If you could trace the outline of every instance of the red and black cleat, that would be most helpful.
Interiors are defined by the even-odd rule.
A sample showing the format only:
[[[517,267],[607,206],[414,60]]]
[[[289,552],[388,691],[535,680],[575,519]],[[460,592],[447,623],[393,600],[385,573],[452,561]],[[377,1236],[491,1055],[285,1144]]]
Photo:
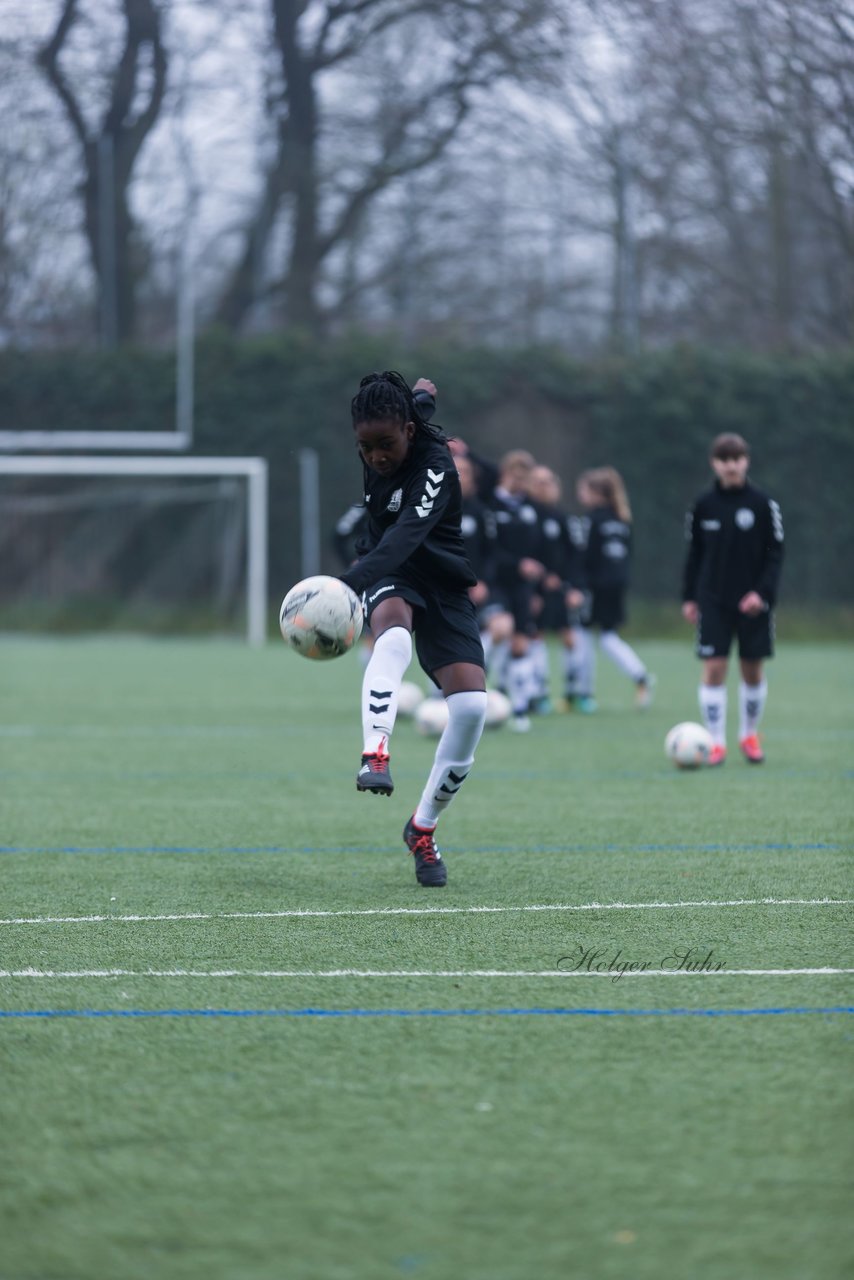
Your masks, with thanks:
[[[431,829],[422,829],[415,826],[413,816],[404,827],[403,836],[404,841],[415,860],[416,879],[420,885],[430,887],[444,887],[447,882],[447,870],[436,844]]]
[[[357,790],[387,796],[392,794],[394,787],[389,768],[390,764],[390,755],[383,750],[385,738],[378,751],[374,753],[363,754],[361,758],[361,765],[357,775],[356,782]]]

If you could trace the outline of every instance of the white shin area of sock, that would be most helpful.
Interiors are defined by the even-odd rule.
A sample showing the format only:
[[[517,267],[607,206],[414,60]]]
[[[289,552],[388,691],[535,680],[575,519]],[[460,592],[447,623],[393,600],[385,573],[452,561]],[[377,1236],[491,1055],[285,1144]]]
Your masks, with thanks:
[[[602,632],[599,642],[601,649],[615,664],[624,673],[636,683],[645,678],[647,673],[645,665],[630,645],[613,630]]]
[[[393,732],[397,711],[400,684],[412,658],[412,636],[404,627],[393,627],[379,636],[375,641],[372,654],[363,677],[362,698],[363,753],[375,753],[382,742],[388,740]]]
[[[593,635],[590,629],[579,626],[576,630],[576,642],[577,658],[575,694],[581,697],[589,697],[593,695],[596,675],[596,652]]]
[[[544,639],[537,639],[530,642],[529,653],[532,665],[535,688],[535,696],[540,697],[547,695],[549,686],[548,650]]]
[[[699,688],[699,702],[703,724],[710,734],[714,745],[724,746],[726,742],[727,689],[725,685],[717,686],[712,686],[701,684]]]
[[[490,683],[501,689],[506,689],[508,666],[510,659],[510,643],[508,639],[497,642],[492,642],[487,670],[490,678]]]
[[[536,696],[537,689],[534,665],[529,653],[518,656],[512,656],[508,662],[506,682],[507,694],[510,700],[513,715],[525,715],[528,711],[531,700]]]
[[[432,829],[459,790],[473,763],[475,751],[483,730],[487,698],[484,691],[466,691],[448,695],[447,701],[449,716],[448,723],[438,743],[431,772],[414,816],[414,822],[417,827]]]
[[[743,739],[756,733],[764,710],[767,694],[767,682],[764,678],[758,685],[754,686],[747,685],[743,680],[739,684],[739,738]]]

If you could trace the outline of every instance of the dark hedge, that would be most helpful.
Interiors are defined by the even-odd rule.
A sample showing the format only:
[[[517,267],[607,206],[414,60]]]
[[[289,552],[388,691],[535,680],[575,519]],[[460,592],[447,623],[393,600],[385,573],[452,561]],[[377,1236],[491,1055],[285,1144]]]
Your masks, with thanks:
[[[439,422],[486,456],[497,457],[508,447],[523,446],[561,473],[568,506],[574,503],[574,478],[581,467],[609,463],[619,468],[626,481],[635,515],[634,593],[649,600],[677,598],[683,550],[683,518],[686,507],[708,482],[707,444],[721,430],[739,431],[753,446],[752,478],[782,503],[788,543],[782,598],[802,605],[850,603],[854,597],[854,518],[850,494],[854,469],[854,354],[788,358],[677,348],[625,359],[580,363],[550,349],[501,352],[436,345],[404,351],[397,340],[357,335],[322,346],[294,334],[239,341],[209,333],[198,343],[194,453],[264,455],[271,465],[270,588],[273,601],[299,576],[298,455],[302,447],[320,450],[325,571],[337,569],[330,533],[337,515],[360,496],[360,475],[349,422],[349,401],[364,372],[397,367],[411,380],[427,374],[439,385]],[[0,429],[170,429],[174,419],[174,358],[161,352],[124,350],[117,354],[0,352]]]

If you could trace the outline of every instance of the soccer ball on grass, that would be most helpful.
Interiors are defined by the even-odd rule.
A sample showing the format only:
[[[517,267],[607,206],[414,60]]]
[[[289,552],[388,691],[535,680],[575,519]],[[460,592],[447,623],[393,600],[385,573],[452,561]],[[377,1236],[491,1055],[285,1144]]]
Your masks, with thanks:
[[[309,659],[323,661],[338,657],[350,650],[362,634],[363,612],[360,600],[353,590],[339,579],[331,576],[318,575],[301,580],[289,590],[282,603],[279,615],[280,630],[285,641],[294,651]]]
[[[424,700],[425,695],[421,688],[413,681],[403,681],[400,686],[398,697],[398,714],[405,717],[411,717],[415,715],[417,709]]]
[[[448,723],[449,715],[447,704],[444,697],[436,696],[425,697],[415,710],[414,719],[415,728],[420,734],[430,737],[439,737]]]
[[[509,698],[499,690],[489,689],[487,693],[485,728],[494,729],[503,726],[509,718],[511,713],[511,704]]]
[[[711,736],[703,726],[694,722],[681,722],[673,727],[666,735],[665,744],[665,754],[678,769],[695,769],[708,764],[712,746]]]

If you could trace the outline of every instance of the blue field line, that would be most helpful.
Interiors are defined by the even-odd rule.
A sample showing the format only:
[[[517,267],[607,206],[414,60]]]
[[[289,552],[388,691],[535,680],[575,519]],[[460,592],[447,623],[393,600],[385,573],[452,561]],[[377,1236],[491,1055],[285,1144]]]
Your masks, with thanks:
[[[397,843],[385,845],[374,844],[339,845],[288,845],[226,846],[220,847],[181,845],[0,845],[0,855],[43,854],[80,854],[103,855],[118,854],[221,855],[272,855],[293,854],[316,855],[380,854],[398,850]],[[841,850],[843,846],[834,842],[762,842],[747,844],[701,843],[627,843],[594,845],[492,844],[467,845],[456,852],[496,854],[542,853],[546,854],[708,852],[714,853],[783,851],[804,852]]]
[[[92,1009],[0,1011],[0,1018],[202,1018],[249,1018],[253,1017],[324,1018],[409,1018],[541,1016],[620,1017],[729,1017],[854,1014],[854,1006],[834,1006],[830,1007],[776,1007],[741,1009],[683,1009],[556,1008],[434,1009],[331,1009],[315,1008],[293,1009],[170,1009],[158,1010]]]

